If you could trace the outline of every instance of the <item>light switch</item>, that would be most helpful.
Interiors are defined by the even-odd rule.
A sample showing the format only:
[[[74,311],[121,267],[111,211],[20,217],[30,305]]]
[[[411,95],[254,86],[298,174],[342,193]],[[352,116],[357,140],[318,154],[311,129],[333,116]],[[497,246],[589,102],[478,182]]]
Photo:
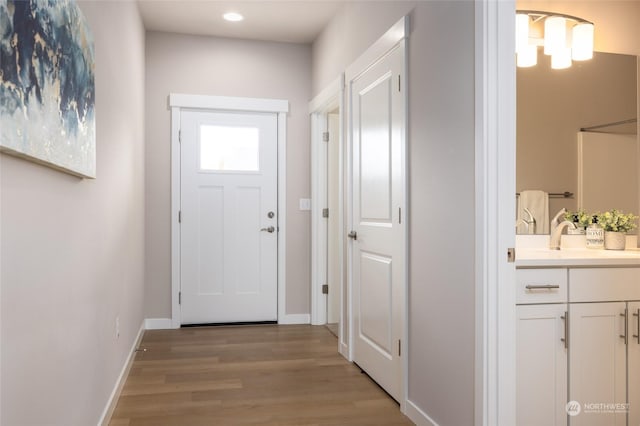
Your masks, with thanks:
[[[311,200],[306,198],[301,198],[299,201],[299,209],[302,211],[310,211],[311,209]]]

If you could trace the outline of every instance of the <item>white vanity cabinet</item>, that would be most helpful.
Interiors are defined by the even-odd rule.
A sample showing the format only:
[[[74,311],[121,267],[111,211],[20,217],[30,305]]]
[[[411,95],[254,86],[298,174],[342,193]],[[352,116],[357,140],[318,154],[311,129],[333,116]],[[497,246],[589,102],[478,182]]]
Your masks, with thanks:
[[[541,425],[562,426],[567,425],[567,417],[565,409],[567,393],[567,349],[565,344],[567,305],[567,269],[519,269],[516,273],[517,280],[516,367],[517,374],[516,403],[517,426],[537,426]]]
[[[627,350],[628,360],[628,401],[630,402],[629,409],[629,426],[635,426],[640,425],[640,302],[630,302],[628,305],[628,326],[627,328],[629,335]]]
[[[583,266],[520,268],[516,270],[517,285],[516,294],[517,335],[516,352],[516,413],[518,425],[623,426],[640,426],[640,266],[631,267],[587,267]],[[581,413],[567,417],[566,408],[568,400],[580,403]]]

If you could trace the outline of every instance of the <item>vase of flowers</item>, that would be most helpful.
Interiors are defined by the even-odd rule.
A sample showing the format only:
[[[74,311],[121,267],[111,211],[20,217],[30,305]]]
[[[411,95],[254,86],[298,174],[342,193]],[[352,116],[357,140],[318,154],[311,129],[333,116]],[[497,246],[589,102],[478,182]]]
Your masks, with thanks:
[[[631,214],[626,214],[620,211],[614,209],[604,213],[597,214],[598,222],[605,232],[604,239],[604,248],[611,250],[624,250],[626,245],[626,233],[636,228],[638,216]]]
[[[592,223],[592,215],[587,213],[585,210],[581,209],[577,211],[567,211],[564,216],[564,219],[571,222],[575,225],[575,229],[567,228],[567,233],[570,235],[584,235],[588,226]]]

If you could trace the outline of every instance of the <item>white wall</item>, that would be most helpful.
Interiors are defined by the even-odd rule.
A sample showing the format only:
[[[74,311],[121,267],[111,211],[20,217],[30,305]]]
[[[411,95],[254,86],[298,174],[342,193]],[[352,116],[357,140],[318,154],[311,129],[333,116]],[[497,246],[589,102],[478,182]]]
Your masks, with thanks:
[[[410,190],[409,353],[409,400],[439,425],[469,425],[474,423],[475,300],[474,205],[475,189],[474,174],[474,3],[470,1],[382,2],[348,3],[313,45],[313,84],[314,94],[320,91],[404,14],[411,13],[411,30],[409,42],[409,180]]]
[[[0,422],[4,425],[37,425],[84,426],[97,424],[142,323],[144,274],[144,31],[134,2],[83,2],[79,5],[86,15],[95,40],[96,70],[97,180],[83,180],[33,163],[1,155],[1,286],[2,415]],[[120,318],[120,338],[115,337],[115,321]]]
[[[145,307],[146,316],[152,318],[167,318],[171,317],[170,275],[170,113],[167,107],[167,98],[170,93],[276,98],[290,100],[290,110],[287,121],[287,227],[286,314],[309,314],[310,260],[310,215],[308,211],[299,211],[299,198],[310,198],[310,167],[308,102],[311,97],[311,50],[309,45],[263,42],[151,32],[147,34],[146,53],[147,79],[146,86],[147,136],[146,159],[146,224],[147,240]]]

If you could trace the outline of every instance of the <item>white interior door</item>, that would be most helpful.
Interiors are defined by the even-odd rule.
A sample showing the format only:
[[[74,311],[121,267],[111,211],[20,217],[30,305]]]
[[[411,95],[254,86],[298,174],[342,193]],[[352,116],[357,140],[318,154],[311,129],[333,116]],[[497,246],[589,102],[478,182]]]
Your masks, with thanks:
[[[402,373],[400,353],[400,341],[403,330],[405,271],[405,233],[402,215],[405,191],[404,164],[404,93],[400,80],[404,63],[404,45],[400,44],[365,71],[349,81],[352,163],[352,230],[351,269],[353,308],[353,360],[399,402],[401,394]]]
[[[183,111],[181,115],[181,312],[181,324],[223,323],[277,320],[277,115],[269,113],[248,113]]]

